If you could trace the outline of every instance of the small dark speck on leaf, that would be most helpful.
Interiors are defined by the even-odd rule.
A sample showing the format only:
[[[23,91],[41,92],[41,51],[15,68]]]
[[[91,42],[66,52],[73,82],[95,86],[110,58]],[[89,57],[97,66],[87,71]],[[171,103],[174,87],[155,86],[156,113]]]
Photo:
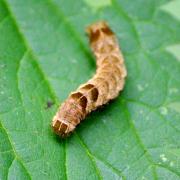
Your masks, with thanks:
[[[54,102],[50,101],[48,101],[47,100],[45,109],[47,109],[51,108],[52,105],[54,105]]]

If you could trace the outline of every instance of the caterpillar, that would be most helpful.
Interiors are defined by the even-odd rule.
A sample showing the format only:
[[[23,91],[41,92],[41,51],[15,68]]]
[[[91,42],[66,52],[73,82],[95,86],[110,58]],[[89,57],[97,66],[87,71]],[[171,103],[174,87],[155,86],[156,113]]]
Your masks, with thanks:
[[[85,117],[92,111],[118,96],[119,92],[123,89],[127,73],[122,54],[117,42],[117,40],[113,32],[105,21],[101,21],[93,24],[87,27],[86,31],[88,35],[91,48],[94,53],[96,60],[97,69],[95,74],[87,83],[80,85],[78,89],[74,93],[73,91],[61,106],[55,116],[53,117],[52,126],[53,129],[56,134],[62,137],[67,137]]]

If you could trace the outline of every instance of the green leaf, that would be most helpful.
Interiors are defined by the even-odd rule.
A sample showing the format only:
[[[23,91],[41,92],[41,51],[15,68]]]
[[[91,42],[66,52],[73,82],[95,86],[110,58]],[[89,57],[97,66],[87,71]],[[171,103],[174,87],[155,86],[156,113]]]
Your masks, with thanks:
[[[180,39],[180,23],[177,17],[177,7],[171,4],[171,10],[167,11],[167,0],[136,0],[132,1],[116,0],[102,0],[97,4],[88,0],[81,0],[77,1],[69,0],[64,1],[56,0],[0,0],[0,179],[44,179],[78,179],[103,179],[107,180],[116,179],[166,179],[171,180],[180,179],[180,77],[180,66],[178,49],[173,50],[169,47],[179,47]],[[59,105],[68,95],[72,91],[91,77],[95,71],[95,60],[90,49],[84,30],[88,24],[104,18],[110,25],[117,36],[124,55],[128,73],[125,89],[118,98],[90,115],[77,128],[74,134],[66,140],[62,140],[54,135],[50,126],[51,120]],[[173,15],[172,7],[176,8],[176,16]]]

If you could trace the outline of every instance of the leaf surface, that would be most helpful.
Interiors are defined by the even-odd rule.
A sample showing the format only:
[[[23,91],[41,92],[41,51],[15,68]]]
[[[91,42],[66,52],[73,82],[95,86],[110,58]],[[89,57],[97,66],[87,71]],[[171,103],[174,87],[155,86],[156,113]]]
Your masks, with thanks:
[[[70,0],[63,1],[57,0],[0,0],[0,179],[78,179],[108,179],[169,179],[180,179],[180,78],[180,68],[178,50],[180,39],[180,23],[178,17],[171,14],[172,10],[168,11],[167,0],[146,0],[127,1],[121,0],[102,0],[98,2],[85,0],[74,1]],[[88,116],[71,137],[66,140],[62,140],[55,136],[51,130],[50,125],[51,120],[59,105],[68,95],[72,91],[91,77],[95,71],[95,60],[90,50],[87,37],[84,31],[86,26],[99,19],[105,19],[110,25],[117,36],[123,53],[128,71],[125,89],[117,99]],[[178,8],[171,3],[171,7]]]

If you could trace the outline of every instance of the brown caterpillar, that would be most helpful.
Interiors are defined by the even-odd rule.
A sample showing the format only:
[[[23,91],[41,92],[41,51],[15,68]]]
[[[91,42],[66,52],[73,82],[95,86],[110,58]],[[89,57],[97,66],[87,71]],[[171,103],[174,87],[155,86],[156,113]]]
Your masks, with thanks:
[[[97,67],[96,74],[86,83],[81,85],[76,91],[71,93],[64,103],[63,103],[58,111],[54,117],[52,123],[52,127],[56,134],[60,135],[61,137],[65,137],[71,133],[81,121],[85,118],[87,114],[104,104],[118,96],[119,92],[123,89],[126,75],[127,75],[125,64],[115,36],[105,21],[101,21],[87,27],[87,33],[89,37],[92,50],[95,54]]]

